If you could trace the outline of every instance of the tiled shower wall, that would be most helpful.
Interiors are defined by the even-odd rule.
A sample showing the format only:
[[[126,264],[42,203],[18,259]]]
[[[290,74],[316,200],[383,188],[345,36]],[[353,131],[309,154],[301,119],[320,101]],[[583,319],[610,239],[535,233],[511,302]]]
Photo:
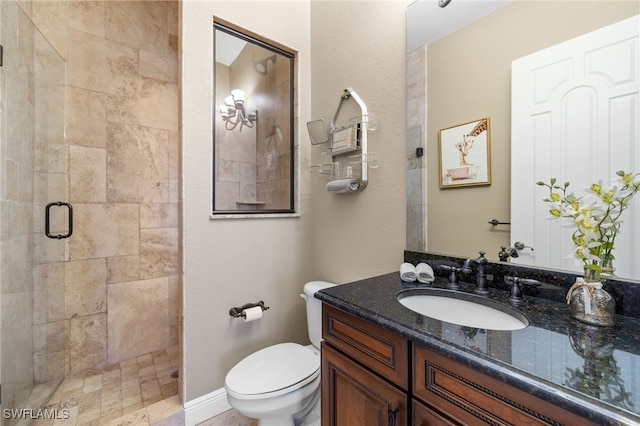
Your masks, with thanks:
[[[74,373],[95,369],[177,344],[179,329],[180,260],[179,195],[180,165],[178,131],[178,6],[176,1],[43,1],[20,4],[66,60],[67,67],[66,114],[66,139],[69,161],[69,201],[74,207],[74,232],[66,247],[68,261],[65,265],[66,372]]]
[[[419,251],[426,251],[426,194],[422,189],[427,187],[423,183],[425,172],[426,158],[416,155],[416,149],[422,146],[425,156],[427,152],[425,135],[426,131],[426,52],[427,46],[423,46],[407,54],[407,149],[406,153],[407,163],[406,175],[408,204],[406,213],[407,227],[406,241],[409,249]]]

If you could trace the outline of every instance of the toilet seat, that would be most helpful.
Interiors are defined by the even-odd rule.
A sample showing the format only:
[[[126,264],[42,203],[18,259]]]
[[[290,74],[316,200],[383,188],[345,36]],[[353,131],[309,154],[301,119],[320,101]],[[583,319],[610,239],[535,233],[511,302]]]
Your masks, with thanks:
[[[283,343],[265,348],[246,357],[230,370],[225,379],[225,386],[227,393],[236,398],[243,399],[262,399],[287,393],[303,386],[317,378],[320,372],[320,358],[306,347],[295,343]]]

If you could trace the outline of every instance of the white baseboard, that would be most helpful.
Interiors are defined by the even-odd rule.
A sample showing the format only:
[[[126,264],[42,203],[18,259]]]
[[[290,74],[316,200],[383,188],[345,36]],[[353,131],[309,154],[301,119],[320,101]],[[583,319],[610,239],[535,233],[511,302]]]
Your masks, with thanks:
[[[192,400],[188,401],[184,404],[185,420],[185,426],[193,426],[198,424],[232,408],[228,403],[225,389],[222,388],[215,391]]]

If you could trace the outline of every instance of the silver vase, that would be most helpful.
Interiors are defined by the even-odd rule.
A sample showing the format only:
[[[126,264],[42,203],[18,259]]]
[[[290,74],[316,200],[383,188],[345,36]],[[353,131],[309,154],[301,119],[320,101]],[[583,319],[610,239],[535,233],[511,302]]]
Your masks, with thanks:
[[[602,326],[614,326],[616,321],[615,314],[615,300],[607,291],[602,288],[602,284],[599,273],[591,269],[585,268],[585,279],[578,278],[576,282],[572,288],[569,301],[570,305],[571,317],[587,324]]]

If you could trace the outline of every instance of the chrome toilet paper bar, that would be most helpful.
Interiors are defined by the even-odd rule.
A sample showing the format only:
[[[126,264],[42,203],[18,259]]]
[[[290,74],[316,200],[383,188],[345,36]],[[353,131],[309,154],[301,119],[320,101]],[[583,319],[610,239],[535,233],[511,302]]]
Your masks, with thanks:
[[[248,303],[243,305],[239,307],[232,307],[229,311],[229,315],[234,318],[246,318],[246,314],[245,314],[244,310],[255,307],[260,307],[264,312],[270,308],[265,305],[263,301],[260,301],[255,303]]]

